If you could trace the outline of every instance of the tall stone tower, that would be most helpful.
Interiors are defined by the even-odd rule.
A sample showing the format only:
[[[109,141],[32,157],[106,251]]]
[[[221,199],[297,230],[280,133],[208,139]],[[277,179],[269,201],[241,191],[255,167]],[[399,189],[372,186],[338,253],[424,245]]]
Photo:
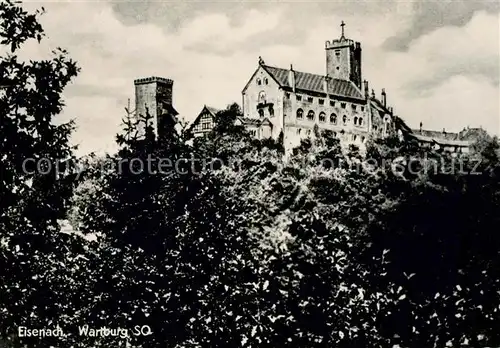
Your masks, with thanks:
[[[152,125],[157,136],[162,136],[166,129],[174,126],[176,119],[177,113],[172,105],[172,100],[173,80],[160,77],[149,77],[134,80],[135,90],[136,114],[138,115],[146,115],[146,109],[151,117]]]
[[[342,31],[341,37],[332,41],[326,41],[325,45],[326,55],[326,70],[327,76],[334,78],[353,81],[362,90],[361,61],[361,46],[359,42],[355,42],[350,39],[346,39],[344,31],[345,23],[342,21],[341,27]]]

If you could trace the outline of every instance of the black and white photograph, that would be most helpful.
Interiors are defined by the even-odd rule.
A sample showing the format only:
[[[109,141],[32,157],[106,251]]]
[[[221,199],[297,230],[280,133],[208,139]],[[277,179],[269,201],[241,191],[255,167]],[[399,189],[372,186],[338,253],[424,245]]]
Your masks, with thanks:
[[[496,0],[310,0],[208,0],[0,0],[0,348],[500,348],[500,3]]]

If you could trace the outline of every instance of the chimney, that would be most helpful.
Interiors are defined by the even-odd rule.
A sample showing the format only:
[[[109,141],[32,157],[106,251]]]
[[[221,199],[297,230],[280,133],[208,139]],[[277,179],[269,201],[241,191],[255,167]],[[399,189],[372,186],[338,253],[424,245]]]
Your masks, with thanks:
[[[323,91],[327,96],[328,97],[328,87],[329,77],[327,74],[323,80]]]
[[[442,133],[445,134],[446,133],[445,128],[443,128]]]
[[[421,121],[420,124],[420,132],[422,132],[423,123]]]
[[[393,107],[389,107],[388,110],[391,115],[393,115]]]
[[[293,69],[293,65],[291,63],[290,67],[288,79],[288,83],[289,85],[292,89],[295,94],[295,73]]]
[[[386,95],[385,88],[382,88],[381,99],[381,101],[384,106],[385,108],[386,106]]]
[[[369,96],[369,85],[367,80],[364,80],[364,90],[365,98],[368,98]]]
[[[374,98],[375,98],[375,93],[373,88],[372,90],[371,97]]]

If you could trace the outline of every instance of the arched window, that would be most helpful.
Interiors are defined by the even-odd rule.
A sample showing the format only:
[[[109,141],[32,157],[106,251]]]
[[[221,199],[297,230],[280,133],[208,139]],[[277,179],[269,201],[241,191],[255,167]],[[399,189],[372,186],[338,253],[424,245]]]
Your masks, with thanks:
[[[361,127],[363,124],[363,119],[361,116],[358,121],[358,123]]]
[[[334,113],[333,112],[330,116],[330,123],[335,124],[337,124],[337,115]]]
[[[259,109],[259,111],[258,109],[259,115],[261,118],[264,117],[264,110],[263,109]]]
[[[263,91],[262,90],[259,94],[259,103],[265,104],[266,102],[266,93]]]
[[[357,125],[358,123],[358,117],[354,117],[354,125]]]
[[[315,117],[315,114],[313,110],[310,110],[307,115],[307,119],[311,121],[313,121]]]
[[[263,84],[262,83],[260,78],[257,78],[257,84],[259,85]]]
[[[303,117],[303,111],[302,109],[298,109],[297,112],[296,116],[298,120],[299,119],[302,119]]]
[[[269,108],[269,111],[270,117],[274,117],[274,109],[271,105]]]
[[[326,120],[326,114],[323,112],[322,111],[319,115],[319,121],[321,122],[325,122]]]
[[[266,76],[264,79],[264,84],[267,85],[268,85],[268,79]]]
[[[342,121],[343,119],[343,124],[346,125],[347,123],[347,117],[348,116],[344,115]]]

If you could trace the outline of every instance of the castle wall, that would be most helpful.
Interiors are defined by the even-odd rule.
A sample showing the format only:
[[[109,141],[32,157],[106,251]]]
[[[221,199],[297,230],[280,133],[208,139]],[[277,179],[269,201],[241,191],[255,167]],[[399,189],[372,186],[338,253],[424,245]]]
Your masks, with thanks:
[[[314,97],[310,95],[302,93],[293,94],[289,92],[289,98],[285,93],[284,109],[285,131],[285,147],[292,147],[300,144],[300,140],[314,135],[314,128],[316,124],[320,130],[325,129],[333,131],[335,135],[345,142],[361,143],[366,140],[369,125],[368,118],[369,112],[364,102],[357,103],[353,103],[335,99]],[[303,110],[303,115],[301,119],[296,117],[299,109]],[[311,120],[307,117],[310,111],[314,111],[314,119]],[[331,123],[331,116],[336,115],[336,123]],[[321,113],[325,116],[324,121],[320,120]],[[343,123],[343,116],[346,116],[346,124]],[[361,125],[359,125],[359,119],[363,120]],[[298,100],[297,95],[302,99]],[[312,97],[312,102],[308,100]],[[319,103],[322,99],[323,104]]]
[[[136,111],[136,117],[145,116],[147,109],[152,119],[151,121],[154,129],[157,129],[157,106],[156,99],[157,89],[156,82],[150,82],[152,83],[135,84]]]
[[[172,106],[172,97],[173,81],[169,79],[157,77],[148,77],[134,80],[135,90],[136,113],[136,117],[142,116],[146,116],[146,109],[151,117],[151,124],[158,136],[159,124],[159,119],[164,112],[161,102]]]

